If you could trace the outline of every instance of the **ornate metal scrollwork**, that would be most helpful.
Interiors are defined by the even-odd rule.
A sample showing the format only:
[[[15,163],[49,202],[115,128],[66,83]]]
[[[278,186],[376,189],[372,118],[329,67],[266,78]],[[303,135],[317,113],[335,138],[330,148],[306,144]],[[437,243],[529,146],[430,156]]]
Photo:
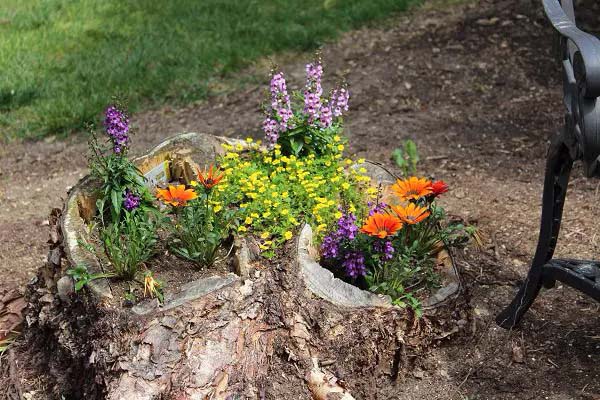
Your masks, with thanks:
[[[561,54],[563,70],[563,99],[566,111],[564,125],[561,132],[553,141],[548,153],[544,186],[543,203],[540,231],[536,252],[526,279],[513,301],[495,320],[500,326],[509,329],[517,325],[537,296],[542,286],[553,287],[556,280],[560,280],[600,301],[600,263],[589,261],[567,260],[552,260],[560,228],[564,203],[571,169],[574,161],[581,160],[584,166],[585,174],[589,177],[600,177],[600,105],[598,101],[600,94],[600,40],[593,36],[578,29],[574,22],[574,12],[572,0],[563,0],[561,5],[558,0],[543,0],[545,11],[551,23],[561,36]]]

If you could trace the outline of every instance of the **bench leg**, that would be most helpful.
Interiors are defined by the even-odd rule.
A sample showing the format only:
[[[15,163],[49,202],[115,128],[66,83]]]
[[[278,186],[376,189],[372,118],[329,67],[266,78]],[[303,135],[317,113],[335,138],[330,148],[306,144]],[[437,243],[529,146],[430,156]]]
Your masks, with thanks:
[[[510,305],[497,316],[496,321],[499,326],[506,329],[511,329],[518,324],[537,296],[543,283],[542,272],[544,265],[552,258],[559,232],[563,209],[569,177],[573,162],[565,145],[561,141],[552,144],[548,156],[545,175],[540,233],[536,251],[530,270],[525,281]]]

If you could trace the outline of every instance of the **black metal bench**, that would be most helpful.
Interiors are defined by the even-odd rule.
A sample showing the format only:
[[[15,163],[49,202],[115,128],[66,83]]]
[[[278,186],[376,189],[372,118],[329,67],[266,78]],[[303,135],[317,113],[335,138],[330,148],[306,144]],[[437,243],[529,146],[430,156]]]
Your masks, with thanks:
[[[600,177],[600,40],[576,27],[573,0],[543,0],[544,9],[548,18],[560,36],[561,59],[563,70],[563,81],[564,103],[566,109],[564,125],[560,133],[553,140],[548,153],[544,184],[543,203],[540,232],[536,252],[528,276],[511,304],[497,316],[496,322],[503,328],[510,329],[517,325],[537,296],[542,286],[550,288],[558,280],[587,294],[600,302],[600,262],[583,260],[559,259],[552,259],[558,236],[569,177],[574,161],[581,160],[587,177]]]

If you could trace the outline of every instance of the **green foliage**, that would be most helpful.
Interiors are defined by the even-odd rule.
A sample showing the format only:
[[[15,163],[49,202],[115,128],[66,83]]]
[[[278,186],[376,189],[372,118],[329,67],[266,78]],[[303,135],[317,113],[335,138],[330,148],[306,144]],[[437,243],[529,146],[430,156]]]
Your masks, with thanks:
[[[112,222],[119,222],[123,214],[123,203],[125,190],[129,190],[141,197],[140,207],[146,212],[152,213],[156,212],[151,195],[145,185],[145,179],[133,162],[127,158],[126,154],[115,154],[109,144],[100,144],[95,132],[91,131],[92,135],[89,144],[89,158],[88,163],[92,177],[99,183],[96,205],[100,222],[105,226]]]
[[[82,289],[92,281],[96,279],[105,278],[115,276],[111,273],[90,274],[86,266],[82,264],[78,264],[78,265],[66,271],[67,275],[71,276],[74,281],[74,288],[76,292],[80,291]]]
[[[401,170],[402,176],[406,177],[417,174],[417,165],[420,159],[418,153],[416,144],[410,139],[404,142],[403,147],[395,149],[392,154],[392,157],[396,164]]]
[[[334,140],[335,136],[341,133],[341,124],[335,124],[326,129],[317,128],[304,123],[296,123],[297,127],[281,133],[278,142],[281,146],[282,153],[286,155],[294,155],[298,157],[303,157],[309,154],[323,155],[336,144]],[[293,119],[298,121],[298,118]]]
[[[354,0],[334,1],[312,0],[257,0],[239,1],[211,0],[133,1],[2,0],[0,4],[0,71],[0,138],[31,137],[64,133],[81,128],[98,117],[98,110],[108,102],[116,90],[128,97],[132,111],[169,101],[189,102],[207,97],[217,80],[263,56],[284,51],[304,51],[314,48],[343,31],[355,28],[369,21],[388,17],[391,13],[405,10],[414,0]]]
[[[114,271],[114,275],[124,279],[134,279],[137,273],[143,264],[154,255],[157,238],[157,229],[160,221],[155,215],[149,214],[138,208],[131,212],[124,210],[122,219],[118,222],[112,223],[100,230],[100,237],[103,244],[106,255]]]
[[[214,263],[218,248],[224,239],[230,235],[230,230],[234,223],[235,211],[228,208],[224,209],[218,204],[210,204],[211,193],[205,193],[181,208],[177,208],[173,223],[170,226],[173,236],[170,242],[170,249],[176,255],[194,262],[201,266],[210,266]]]

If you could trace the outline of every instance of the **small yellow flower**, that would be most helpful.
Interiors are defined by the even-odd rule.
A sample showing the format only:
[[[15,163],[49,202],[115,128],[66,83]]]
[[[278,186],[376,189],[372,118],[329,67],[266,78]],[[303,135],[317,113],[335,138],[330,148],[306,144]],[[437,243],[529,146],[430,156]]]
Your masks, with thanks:
[[[344,190],[348,190],[350,188],[350,184],[347,182],[343,182],[345,183],[341,183],[343,184],[341,185]]]
[[[249,217],[246,217],[244,223],[248,225],[252,223],[253,222],[253,218]]]
[[[338,152],[339,151],[343,151],[344,149],[344,145],[342,144],[341,144],[337,145]]]
[[[334,213],[334,217],[337,219],[340,219],[341,218],[343,214],[339,211],[336,211],[335,215]]]
[[[289,214],[289,210],[287,209],[282,209],[280,212],[281,215],[287,215]]]
[[[222,206],[220,205],[215,205],[213,209],[215,213],[220,212],[218,211],[222,210]]]
[[[271,234],[267,231],[263,232],[262,232],[260,236],[262,240],[263,239],[267,239]]]
[[[365,161],[365,158],[359,158],[357,161],[358,164],[362,164],[365,163],[366,159]]]
[[[242,225],[238,227],[238,232],[246,232],[247,230],[248,229],[244,226]]]
[[[263,218],[269,218],[271,214],[272,213],[268,211],[266,212],[265,212],[262,214]]]
[[[283,236],[285,240],[287,240],[291,239],[293,235],[292,232],[288,231],[286,231]]]
[[[199,184],[195,181],[193,179],[190,183],[190,186],[195,187]]]
[[[250,137],[248,137],[244,140],[248,143],[252,143],[253,141],[254,140]]]
[[[257,213],[252,213],[249,215],[253,218],[259,218],[259,214]]]

